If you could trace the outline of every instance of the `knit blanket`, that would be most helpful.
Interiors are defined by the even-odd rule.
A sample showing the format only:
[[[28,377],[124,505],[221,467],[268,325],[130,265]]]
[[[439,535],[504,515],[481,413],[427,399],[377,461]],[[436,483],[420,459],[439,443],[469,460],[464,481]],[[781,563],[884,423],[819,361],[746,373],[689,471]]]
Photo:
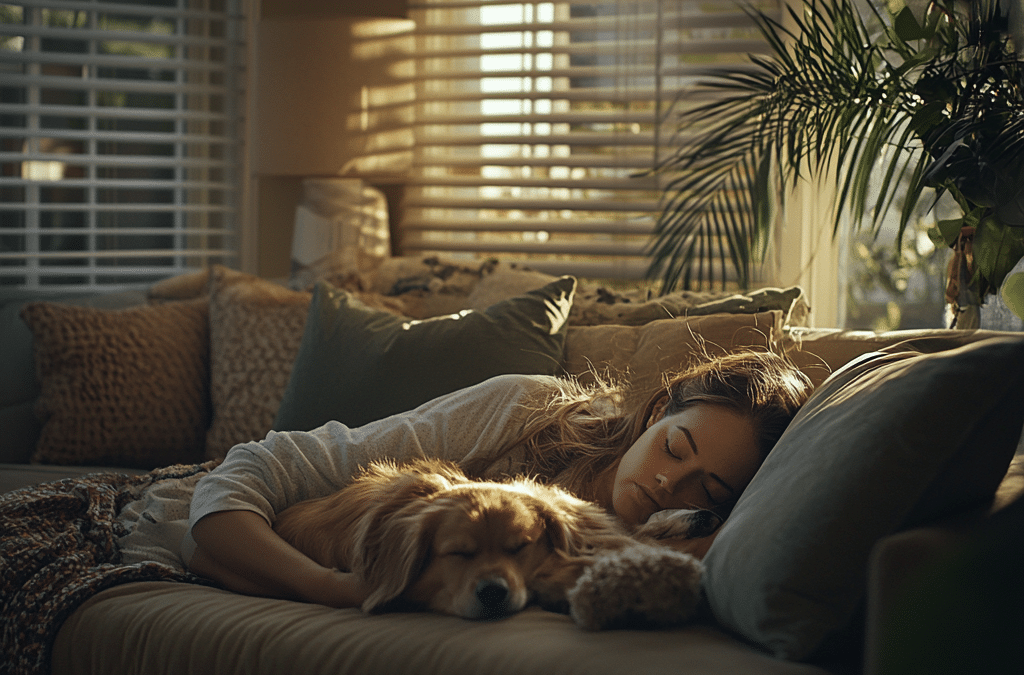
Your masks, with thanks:
[[[0,674],[49,674],[52,645],[64,620],[92,595],[112,586],[129,582],[157,580],[202,583],[208,581],[156,561],[129,565],[121,564],[116,540],[127,533],[117,519],[122,507],[138,498],[145,488],[156,481],[190,476],[210,470],[213,463],[198,465],[177,465],[139,476],[101,473],[24,488],[0,496],[0,666]]]

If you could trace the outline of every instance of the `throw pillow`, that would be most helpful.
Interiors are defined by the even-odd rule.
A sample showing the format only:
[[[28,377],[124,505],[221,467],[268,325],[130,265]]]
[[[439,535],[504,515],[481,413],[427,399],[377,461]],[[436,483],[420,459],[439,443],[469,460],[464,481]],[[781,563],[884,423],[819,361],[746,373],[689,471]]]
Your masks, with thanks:
[[[309,430],[333,419],[354,427],[413,408],[436,397],[504,373],[555,374],[560,370],[566,323],[577,281],[566,276],[544,287],[494,305],[482,312],[470,310],[420,321],[405,319],[368,307],[353,296],[324,282],[316,286],[299,354],[274,425],[276,429]]]
[[[206,459],[222,458],[234,444],[263,439],[272,426],[298,351],[311,297],[309,293],[291,290],[269,281],[221,266],[214,266],[210,273],[210,361],[213,419],[206,437]]]
[[[775,311],[750,314],[723,314],[653,321],[643,326],[608,325],[592,326],[570,326],[567,333],[565,353],[565,371],[585,382],[591,382],[595,376],[627,377],[635,391],[649,392],[660,383],[664,373],[685,370],[703,355],[719,355],[743,348],[776,349],[782,330],[782,311]]]
[[[207,306],[205,299],[120,310],[107,310],[45,302],[28,303],[20,314],[32,332],[37,374],[42,387],[35,409],[43,425],[32,460],[40,463],[117,466],[147,468],[198,461],[203,455],[203,439],[209,419]]]
[[[876,541],[889,534],[969,506],[992,495],[1008,467],[1024,425],[1024,339],[998,338],[936,354],[869,354],[838,371],[815,391],[768,457],[717,536],[706,557],[705,591],[717,621],[783,658],[804,659],[843,629],[854,615],[864,595],[869,554]]]

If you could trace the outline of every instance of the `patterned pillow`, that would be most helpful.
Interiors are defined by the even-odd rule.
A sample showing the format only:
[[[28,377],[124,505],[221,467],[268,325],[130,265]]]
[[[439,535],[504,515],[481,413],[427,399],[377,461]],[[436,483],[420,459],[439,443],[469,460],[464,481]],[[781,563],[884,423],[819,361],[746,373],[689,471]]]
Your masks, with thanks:
[[[237,443],[262,439],[271,428],[297,354],[311,297],[310,293],[290,290],[277,284],[221,266],[215,266],[210,272],[210,365],[213,420],[206,438],[206,458],[211,459],[221,458]]]
[[[203,299],[118,310],[107,310],[45,302],[28,303],[20,313],[32,333],[36,367],[42,390],[35,408],[43,426],[32,460],[43,463],[137,467],[149,469],[170,464],[195,462],[203,456],[203,438],[210,416],[209,393],[207,302]]]

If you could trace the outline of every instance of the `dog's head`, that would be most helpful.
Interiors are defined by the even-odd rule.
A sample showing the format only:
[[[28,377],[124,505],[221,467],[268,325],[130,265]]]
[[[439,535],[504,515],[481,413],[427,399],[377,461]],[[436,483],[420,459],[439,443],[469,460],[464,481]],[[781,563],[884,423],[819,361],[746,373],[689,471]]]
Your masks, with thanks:
[[[468,618],[495,618],[521,611],[530,600],[537,584],[544,585],[553,568],[566,569],[558,562],[602,546],[603,538],[627,538],[614,519],[599,508],[557,489],[524,480],[505,482],[454,482],[426,495],[423,490],[410,490],[416,497],[381,505],[362,536],[361,556],[354,566],[372,592],[363,607],[368,612],[407,604]]]

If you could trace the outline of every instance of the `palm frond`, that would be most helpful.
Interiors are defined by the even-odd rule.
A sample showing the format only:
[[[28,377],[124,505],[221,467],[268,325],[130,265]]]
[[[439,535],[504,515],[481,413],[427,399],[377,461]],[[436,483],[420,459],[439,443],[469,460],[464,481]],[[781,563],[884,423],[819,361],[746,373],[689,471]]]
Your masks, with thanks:
[[[937,9],[921,24],[906,10],[889,23],[873,5],[866,21],[850,0],[804,0],[801,8],[786,4],[786,25],[751,6],[744,7],[769,47],[771,55],[751,55],[749,69],[736,72],[709,71],[699,84],[699,91],[715,95],[711,101],[683,109],[687,99],[681,99],[676,123],[678,147],[656,170],[667,177],[663,209],[651,244],[651,276],[661,277],[663,293],[680,285],[725,283],[727,258],[739,283],[750,281],[752,265],[762,259],[772,224],[772,207],[798,181],[834,172],[837,190],[830,219],[835,233],[845,212],[875,232],[905,189],[907,194],[900,215],[899,238],[927,188],[947,189],[948,162],[976,160],[960,148],[984,136],[986,162],[1014,162],[1011,177],[1024,170],[1023,71],[1021,62],[1002,47],[988,54],[976,47],[986,39],[992,44],[992,19],[999,14],[997,0],[978,0],[966,20],[946,20]],[[970,103],[967,90],[1007,100],[1006,118],[994,123],[989,101]],[[713,245],[718,246],[720,266],[691,268]],[[950,124],[950,118],[972,118],[976,123]]]

